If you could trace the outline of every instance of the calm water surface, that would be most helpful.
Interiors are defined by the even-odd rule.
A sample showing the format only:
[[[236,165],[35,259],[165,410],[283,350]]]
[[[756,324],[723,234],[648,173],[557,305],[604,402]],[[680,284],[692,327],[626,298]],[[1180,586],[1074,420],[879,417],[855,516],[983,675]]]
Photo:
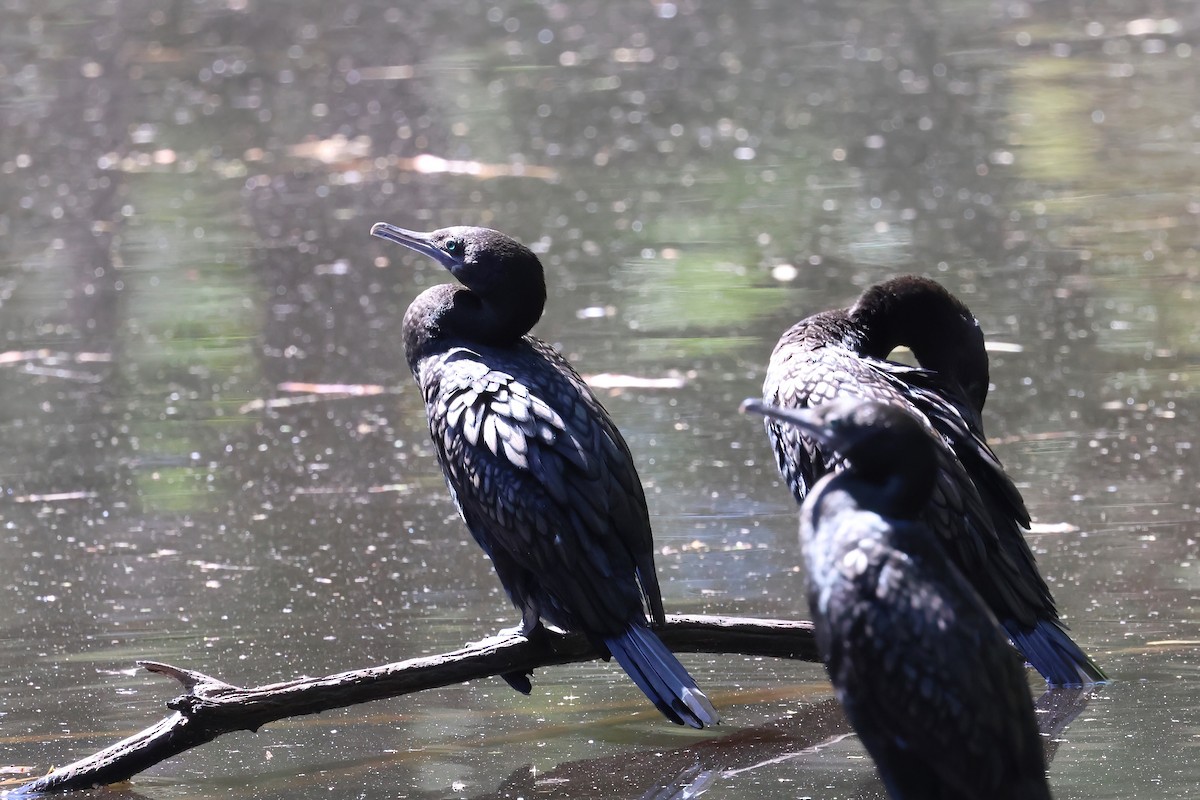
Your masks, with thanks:
[[[0,578],[0,766],[44,772],[157,721],[177,687],[133,668],[135,658],[169,661],[248,686],[448,650],[516,622],[490,567],[455,516],[428,442],[420,399],[404,366],[399,331],[407,302],[444,273],[366,235],[377,219],[417,229],[472,222],[502,228],[543,254],[552,296],[538,329],[586,373],[675,378],[682,388],[604,390],[604,399],[628,439],[649,492],[666,603],[672,611],[804,617],[794,503],[777,478],[759,425],[734,413],[739,399],[757,392],[774,339],[799,316],[851,301],[865,284],[909,270],[934,275],[970,303],[995,347],[986,425],[1038,522],[1030,539],[1075,636],[1115,678],[1060,735],[1049,776],[1057,798],[1197,797],[1200,559],[1195,434],[1199,409],[1200,17],[1191,3],[1092,2],[1081,18],[1050,2],[856,3],[558,2],[49,2],[0,2]],[[149,797],[593,797],[876,798],[881,792],[817,665],[717,656],[683,659],[727,717],[720,729],[694,733],[665,724],[616,667],[598,663],[540,670],[528,699],[491,680],[230,735],[155,768],[122,791]]]

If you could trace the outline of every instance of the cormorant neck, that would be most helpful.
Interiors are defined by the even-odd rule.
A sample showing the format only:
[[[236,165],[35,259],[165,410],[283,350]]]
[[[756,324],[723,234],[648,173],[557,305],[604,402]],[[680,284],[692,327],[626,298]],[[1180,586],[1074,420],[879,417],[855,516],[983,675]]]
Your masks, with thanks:
[[[935,487],[938,467],[934,447],[922,431],[920,437],[889,442],[856,459],[849,455],[850,470],[844,474],[846,480],[869,485],[871,489],[869,505],[860,498],[860,504],[885,516],[903,519],[915,519],[921,516],[931,500]]]
[[[512,347],[539,321],[544,308],[547,293],[543,280],[515,282],[511,286],[500,287],[484,296],[460,285],[444,284],[428,288],[412,302],[405,315],[403,325],[405,352],[410,369],[414,371],[420,359],[455,342],[497,347]]]
[[[884,360],[898,346],[908,346],[922,367],[940,373],[944,378],[957,383],[977,411],[982,411],[989,382],[989,370],[983,335],[975,318],[964,304],[934,281],[916,276],[905,276],[867,288],[847,313],[849,319],[860,334],[860,347],[863,355]]]

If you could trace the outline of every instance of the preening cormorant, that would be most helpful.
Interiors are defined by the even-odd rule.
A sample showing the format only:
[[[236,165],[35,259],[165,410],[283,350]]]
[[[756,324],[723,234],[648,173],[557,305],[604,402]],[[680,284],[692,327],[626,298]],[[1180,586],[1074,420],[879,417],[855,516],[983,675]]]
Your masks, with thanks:
[[[1070,639],[1023,533],[1031,521],[1021,496],[984,438],[981,416],[989,385],[988,358],[978,323],[965,304],[933,280],[909,274],[867,288],[851,308],[824,311],[805,318],[783,334],[772,353],[763,389],[766,404],[799,409],[844,397],[890,403],[916,416],[936,445],[937,474],[932,497],[923,519],[938,535],[962,574],[993,612],[1017,648],[1052,686],[1071,686],[1106,681],[1105,673]],[[841,463],[829,448],[793,427],[768,418],[766,426],[780,472],[800,503],[815,482]],[[910,348],[921,367],[913,367],[886,360],[892,350],[902,345]]]
[[[1024,669],[995,618],[950,559],[922,514],[936,490],[939,466],[934,442],[921,422],[896,405],[842,398],[807,410],[782,410],[749,399],[742,408],[769,415],[780,424],[799,427],[808,437],[847,461],[845,468],[826,475],[812,487],[802,506],[800,536],[808,578],[808,598],[819,649],[838,697],[894,800],[1049,800],[1043,750]]]
[[[377,222],[370,233],[433,258],[462,284],[437,285],[421,293],[407,309],[402,326],[407,363],[423,393],[432,440],[452,497],[471,534],[488,555],[507,594],[522,615],[521,633],[533,636],[543,621],[566,631],[581,632],[605,648],[669,720],[699,728],[719,722],[718,713],[681,664],[649,628],[644,603],[655,623],[666,619],[653,561],[652,536],[644,493],[627,445],[611,418],[576,371],[553,347],[527,333],[542,315],[547,292],[542,264],[531,250],[501,232],[477,227],[453,227],[422,234]],[[515,689],[530,692],[527,675],[504,676]]]

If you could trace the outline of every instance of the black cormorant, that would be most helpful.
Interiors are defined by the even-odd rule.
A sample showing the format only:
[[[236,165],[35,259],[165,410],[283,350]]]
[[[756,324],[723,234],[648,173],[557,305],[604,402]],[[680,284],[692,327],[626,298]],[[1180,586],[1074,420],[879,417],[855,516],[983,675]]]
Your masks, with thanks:
[[[804,319],[783,334],[772,353],[763,391],[766,404],[801,409],[842,397],[891,403],[915,415],[935,439],[938,468],[933,497],[923,518],[938,533],[956,565],[999,620],[1016,647],[1052,686],[1071,686],[1105,681],[1104,672],[1070,639],[1023,533],[1030,520],[1022,498],[984,438],[981,416],[989,385],[988,358],[979,324],[965,305],[935,281],[910,274],[868,287],[852,307],[821,312]],[[780,471],[799,503],[817,480],[840,463],[826,446],[795,429],[768,418],[766,427]],[[921,367],[910,367],[886,359],[901,344],[910,348]]]
[[[805,435],[846,460],[848,466],[817,481],[802,506],[800,536],[808,578],[808,598],[819,648],[840,702],[876,764],[892,799],[902,800],[1049,800],[1043,751],[1023,667],[993,615],[945,553],[942,543],[923,517],[938,482],[938,456],[924,425],[896,405],[842,398],[807,410],[781,410],[750,399],[743,407],[804,430]]]
[[[410,305],[402,322],[407,363],[423,393],[432,439],[452,497],[471,534],[489,556],[505,590],[522,616],[520,631],[533,636],[542,621],[602,643],[643,692],[672,721],[698,728],[719,722],[718,713],[680,663],[648,626],[644,602],[654,622],[666,621],[653,561],[652,536],[644,493],[626,443],[604,408],[570,364],[551,346],[527,333],[542,315],[547,292],[542,265],[531,250],[501,232],[477,227],[452,227],[421,234],[378,222],[370,233],[433,258],[463,285],[442,284],[423,291]],[[506,675],[510,684],[527,694],[530,687],[525,675]]]

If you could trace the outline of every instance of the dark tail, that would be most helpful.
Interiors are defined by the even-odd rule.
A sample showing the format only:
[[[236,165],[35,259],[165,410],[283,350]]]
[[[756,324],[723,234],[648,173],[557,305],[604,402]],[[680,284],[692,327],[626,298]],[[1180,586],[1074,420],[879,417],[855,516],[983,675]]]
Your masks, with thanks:
[[[532,671],[527,672],[520,672],[504,673],[499,676],[515,690],[525,695],[529,695],[532,689],[531,682]]]
[[[603,640],[613,657],[642,691],[669,720],[699,729],[720,722],[719,714],[678,660],[645,624],[635,621],[620,636]]]
[[[1108,678],[1101,668],[1079,648],[1057,620],[1041,620],[1032,629],[1007,619],[1002,624],[1011,640],[1024,657],[1045,679],[1050,687],[1073,687],[1107,682]]]

